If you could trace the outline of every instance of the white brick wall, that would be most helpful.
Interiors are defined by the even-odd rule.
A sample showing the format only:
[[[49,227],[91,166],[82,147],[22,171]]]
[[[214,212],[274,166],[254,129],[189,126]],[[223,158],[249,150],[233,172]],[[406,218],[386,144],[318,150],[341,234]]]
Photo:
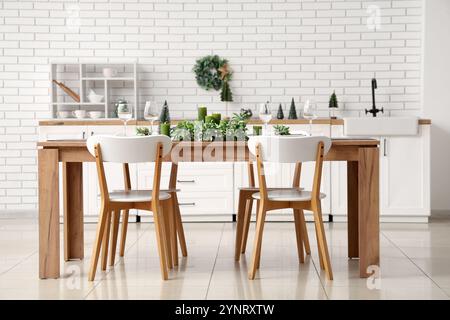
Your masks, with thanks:
[[[141,102],[151,98],[160,102],[167,99],[173,116],[193,118],[197,104],[206,104],[211,110],[224,111],[224,104],[220,102],[216,92],[205,92],[197,86],[191,70],[196,58],[213,53],[228,58],[235,73],[231,84],[235,101],[229,109],[236,110],[243,106],[254,108],[258,102],[288,103],[293,96],[297,102],[313,96],[325,116],[329,94],[335,89],[342,106],[351,114],[357,114],[370,105],[370,79],[375,76],[378,80],[377,98],[380,105],[394,112],[419,113],[421,108],[421,60],[422,0],[385,0],[381,1],[351,0],[102,0],[65,1],[60,0],[2,0],[0,4],[0,209],[32,209],[36,207],[36,168],[35,147],[37,119],[49,117],[49,80],[48,65],[50,59],[97,59],[102,62],[108,59],[136,58],[141,68]],[[367,10],[375,4],[380,10],[380,30],[373,31],[367,26],[372,20]]]

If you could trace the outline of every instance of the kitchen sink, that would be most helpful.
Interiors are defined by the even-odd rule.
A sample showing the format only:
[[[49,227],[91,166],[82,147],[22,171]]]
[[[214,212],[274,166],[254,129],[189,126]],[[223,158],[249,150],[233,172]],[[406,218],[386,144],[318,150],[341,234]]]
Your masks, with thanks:
[[[361,117],[357,118],[344,118],[344,135],[349,136],[410,136],[418,134],[419,126],[419,119],[416,117],[391,117],[369,118],[364,118]]]

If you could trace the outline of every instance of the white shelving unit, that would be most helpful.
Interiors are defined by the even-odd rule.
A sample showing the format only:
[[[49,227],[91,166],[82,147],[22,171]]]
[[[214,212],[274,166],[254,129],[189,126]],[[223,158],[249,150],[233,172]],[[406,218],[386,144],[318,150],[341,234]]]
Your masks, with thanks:
[[[124,83],[123,90],[130,89],[130,94],[125,95],[133,100],[127,99],[128,105],[132,107],[134,111],[134,118],[137,119],[137,112],[139,103],[138,98],[138,88],[137,65],[135,61],[131,62],[129,61],[106,62],[102,63],[96,62],[83,62],[63,61],[53,62],[50,64],[51,98],[51,108],[53,118],[58,118],[58,111],[71,111],[81,109],[88,111],[104,111],[104,118],[111,118],[114,112],[112,94],[115,88],[111,83],[120,81]],[[103,83],[102,94],[104,97],[102,102],[98,103],[89,102],[87,96],[90,89],[94,89],[98,95],[100,87],[96,87],[99,83]],[[80,102],[76,102],[54,83],[53,79],[63,83],[75,92],[80,95]],[[118,69],[118,75],[115,77],[104,77],[101,70],[105,67],[109,67]],[[127,82],[132,83],[132,87],[125,86]]]

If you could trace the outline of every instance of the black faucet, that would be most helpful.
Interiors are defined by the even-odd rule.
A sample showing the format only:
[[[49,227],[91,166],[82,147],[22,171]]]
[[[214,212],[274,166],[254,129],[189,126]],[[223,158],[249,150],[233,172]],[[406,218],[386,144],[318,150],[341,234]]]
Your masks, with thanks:
[[[375,97],[375,89],[377,89],[377,81],[374,77],[372,80],[372,103],[373,101],[372,109],[369,110],[365,109],[366,116],[369,112],[370,113],[374,116],[372,117],[377,117],[377,113],[382,112],[380,113],[384,113],[384,108],[378,109],[376,108]]]

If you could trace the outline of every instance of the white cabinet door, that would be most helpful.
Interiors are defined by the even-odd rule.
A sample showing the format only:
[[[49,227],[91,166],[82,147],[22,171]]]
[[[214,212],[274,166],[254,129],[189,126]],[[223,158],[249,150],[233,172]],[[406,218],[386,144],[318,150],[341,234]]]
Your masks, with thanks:
[[[381,192],[380,199],[381,212],[383,216],[419,216],[426,217],[430,215],[430,126],[421,125],[419,131],[419,135],[415,136],[393,137],[381,138],[380,163],[381,170],[380,185]]]

